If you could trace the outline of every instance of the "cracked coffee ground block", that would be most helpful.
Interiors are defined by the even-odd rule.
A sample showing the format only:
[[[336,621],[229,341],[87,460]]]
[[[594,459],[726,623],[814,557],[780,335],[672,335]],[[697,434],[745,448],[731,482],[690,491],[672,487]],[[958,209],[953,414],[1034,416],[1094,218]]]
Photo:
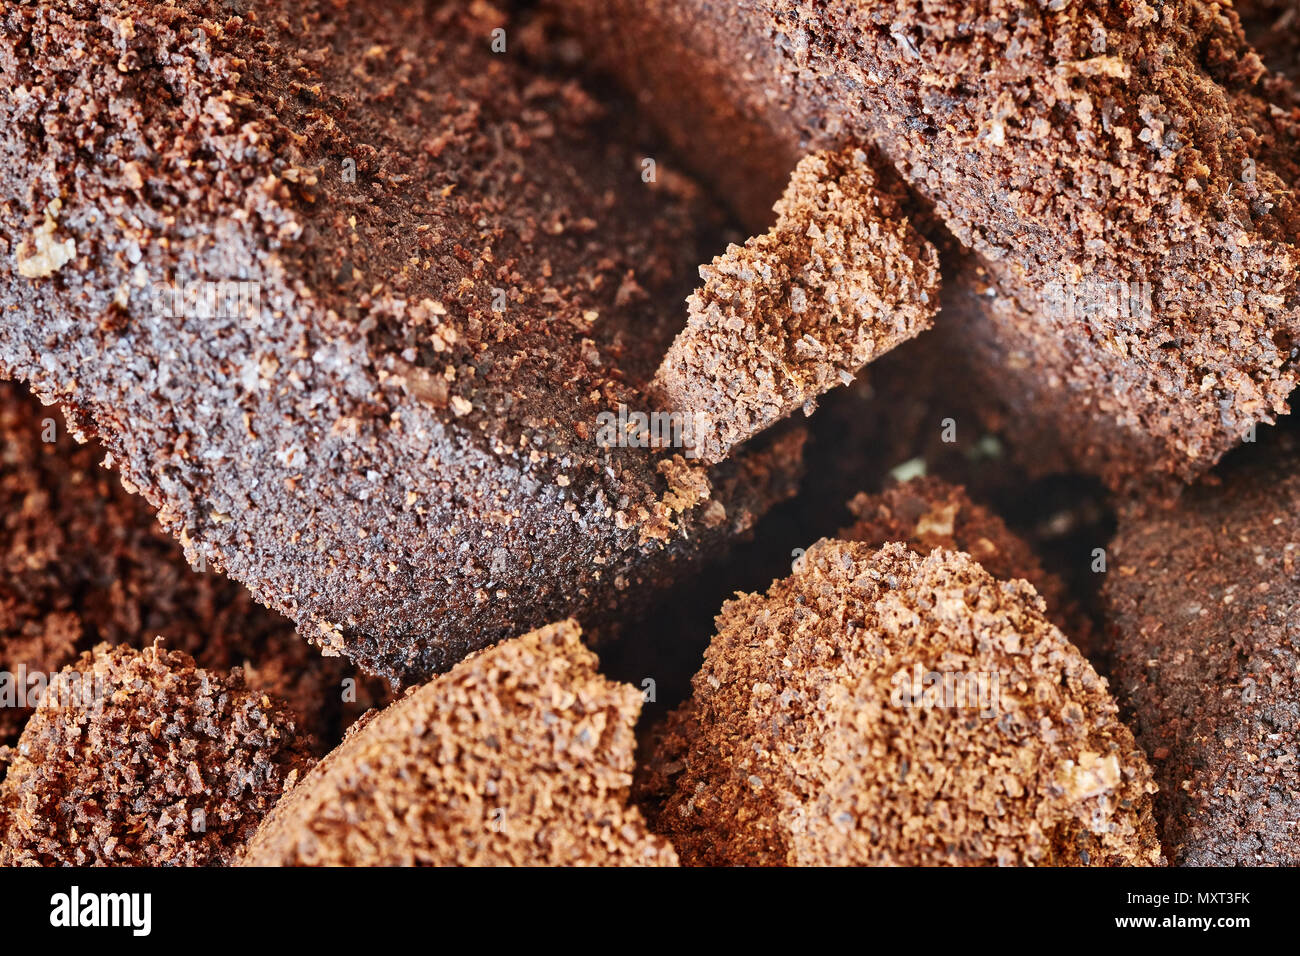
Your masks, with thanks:
[[[1014,0],[985,0],[961,5],[764,0],[738,5],[689,0],[585,0],[554,5],[602,65],[619,76],[680,149],[705,139],[689,156],[748,214],[769,156],[873,143],[960,242],[972,252],[967,268],[985,272],[989,294],[975,299],[977,321],[960,330],[987,372],[994,409],[1051,441],[1025,447],[1039,473],[1077,469],[1101,476],[1114,489],[1188,479],[1207,469],[1255,424],[1284,411],[1297,378],[1295,351],[1300,332],[1300,209],[1293,186],[1300,171],[1296,116],[1276,105],[1271,80],[1228,6],[1201,2],[1024,4]]]
[[[344,727],[369,706],[388,700],[388,691],[379,681],[361,679],[343,660],[328,660],[296,635],[292,622],[258,605],[241,585],[213,571],[201,573],[188,566],[180,546],[158,527],[150,508],[141,498],[127,493],[101,463],[105,454],[97,446],[74,441],[57,410],[43,408],[17,384],[0,382],[0,670],[11,675],[12,687],[0,689],[0,744],[15,742],[31,712],[19,698],[22,676],[51,675],[100,642],[146,647],[161,635],[169,648],[191,654],[200,666],[219,673],[241,666],[249,687],[286,700],[298,717],[298,724],[328,750],[342,735]],[[343,699],[354,688],[354,703]]]
[[[806,553],[801,568],[763,594],[744,595],[724,606],[691,699],[674,715],[653,757],[642,788],[657,831],[671,838],[684,863],[757,865],[936,864],[1154,865],[1163,862],[1151,814],[1152,774],[1100,676],[1042,613],[1042,599],[1023,581],[998,582],[965,555],[938,549],[924,558],[896,543],[877,551],[864,544],[822,540]]]
[[[1174,509],[1124,515],[1114,542],[1104,592],[1115,651],[1114,687],[1149,755],[1161,789],[1155,800],[1162,838],[1173,862],[1188,865],[1300,865],[1300,784],[1295,760],[1300,741],[1300,535],[1297,528],[1300,511],[1300,450],[1293,441],[1270,448],[1271,457],[1237,464],[1186,491]]]
[[[0,293],[0,373],[26,380],[42,399],[67,405],[86,434],[103,441],[128,487],[143,494],[194,559],[229,573],[329,654],[345,653],[379,676],[408,683],[445,669],[471,650],[574,613],[611,631],[630,609],[748,528],[788,490],[798,462],[759,455],[671,484],[650,449],[599,446],[596,425],[602,413],[651,408],[644,389],[680,325],[679,303],[720,214],[664,154],[650,183],[630,109],[604,106],[577,84],[490,48],[505,17],[486,4],[276,0],[234,7],[218,0],[60,0],[7,7],[0,19],[0,79],[12,94],[0,102],[0,258],[14,270]]]
[[[835,387],[845,385],[871,360],[928,328],[938,303],[938,255],[901,215],[891,197],[880,191],[864,151],[850,148],[840,153],[816,153],[800,161],[774,210],[778,220],[770,230],[728,250],[699,271],[706,283],[688,299],[689,322],[669,349],[652,386],[662,407],[697,416],[704,423],[694,451],[713,464],[728,456],[732,448]]]
[[[595,672],[596,658],[581,645],[577,626],[564,621],[478,653],[352,730],[343,744],[325,759],[276,808],[253,839],[243,862],[249,865],[676,865],[676,856],[666,841],[647,832],[639,811],[627,804],[634,764],[633,726],[641,708],[641,693],[629,685],[612,683]]]
[[[29,720],[16,748],[16,757],[0,788],[0,865],[220,865],[229,863],[277,800],[312,765],[291,712],[268,695],[247,689],[239,672],[221,675],[198,668],[188,655],[155,647],[140,649],[100,645],[60,672],[58,692],[52,690]]]
[[[838,538],[879,548],[890,542],[900,542],[924,557],[936,548],[967,553],[988,573],[998,580],[1022,579],[1030,583],[1045,602],[1047,616],[1076,646],[1086,650],[1090,642],[1092,625],[1070,597],[1061,579],[1045,570],[1030,545],[1011,531],[998,515],[971,500],[965,489],[933,476],[924,476],[895,484],[877,495],[858,494],[847,505],[857,521],[839,532]]]

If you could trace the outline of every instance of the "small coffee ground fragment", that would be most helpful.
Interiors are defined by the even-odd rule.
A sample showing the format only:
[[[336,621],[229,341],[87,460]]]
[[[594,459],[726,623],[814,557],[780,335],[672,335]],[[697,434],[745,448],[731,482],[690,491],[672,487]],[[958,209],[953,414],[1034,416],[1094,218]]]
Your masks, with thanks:
[[[801,568],[763,594],[744,595],[724,606],[691,699],[675,715],[654,756],[643,789],[655,830],[671,837],[684,863],[765,865],[954,864],[1150,865],[1162,862],[1151,812],[1152,775],[1100,677],[1041,612],[1042,601],[1024,581],[998,582],[963,554],[938,550],[924,558],[895,543],[877,551],[864,544],[822,540],[806,553]],[[926,675],[937,675],[934,687],[925,691]]]
[[[964,488],[927,475],[894,485],[878,495],[858,494],[847,506],[858,520],[837,535],[845,541],[862,542],[877,548],[891,542],[901,542],[923,556],[936,548],[966,552],[993,577],[1000,580],[1022,579],[1029,582],[1044,600],[1048,617],[1079,647],[1084,647],[1092,626],[1068,595],[1064,584],[1057,576],[1046,571],[1029,545],[1010,530],[998,515],[971,500]]]
[[[239,672],[221,675],[198,668],[188,655],[155,647],[140,650],[100,645],[64,670],[27,725],[16,748],[17,756],[0,788],[0,865],[220,865],[229,863],[277,799],[312,765],[292,715],[280,701],[247,689]]]
[[[928,327],[938,304],[938,255],[901,215],[892,198],[881,192],[863,150],[847,149],[839,153],[815,153],[799,163],[782,198],[776,204],[777,221],[769,231],[727,251],[699,271],[706,283],[689,298],[689,323],[672,344],[652,385],[660,402],[671,410],[704,416],[697,449],[706,462],[719,462],[737,445],[834,387],[848,384],[866,363]]]
[[[1188,490],[1174,509],[1123,515],[1112,548],[1112,565],[1104,590],[1115,653],[1115,694],[1130,712],[1139,739],[1150,754],[1160,790],[1155,803],[1163,840],[1174,863],[1190,865],[1300,865],[1300,780],[1295,763],[1300,739],[1300,456],[1293,441],[1269,450],[1272,458],[1243,463]]]
[[[580,644],[578,627],[565,621],[478,653],[359,726],[274,810],[250,845],[244,862],[256,865],[676,865],[675,853],[663,839],[647,833],[639,811],[626,805],[634,763],[633,725],[641,708],[641,693],[631,686],[612,683],[595,672],[596,658]]]

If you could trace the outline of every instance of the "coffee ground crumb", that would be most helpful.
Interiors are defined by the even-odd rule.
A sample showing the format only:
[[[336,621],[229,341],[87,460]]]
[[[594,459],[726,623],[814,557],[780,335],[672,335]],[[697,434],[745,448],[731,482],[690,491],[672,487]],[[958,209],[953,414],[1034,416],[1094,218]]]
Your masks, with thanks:
[[[244,863],[251,865],[676,865],[676,856],[666,841],[647,832],[639,810],[627,805],[635,760],[633,727],[641,707],[641,693],[629,685],[612,683],[595,672],[596,657],[582,646],[577,625],[564,621],[470,656],[450,672],[421,687],[358,727],[276,808],[250,844]]]
[[[49,692],[28,722],[16,748],[16,756],[0,789],[0,865],[220,865],[229,863],[271,806],[312,765],[291,712],[278,700],[246,688],[240,671],[222,675],[200,669],[189,655],[155,646],[143,649],[100,645],[60,672],[59,690]]]
[[[895,484],[877,495],[857,494],[847,506],[858,521],[840,531],[838,538],[879,547],[897,540],[923,556],[936,548],[966,552],[996,580],[1022,579],[1030,583],[1046,603],[1046,614],[1078,648],[1088,649],[1093,624],[1068,594],[1063,580],[1045,570],[1030,545],[1010,530],[996,513],[970,499],[965,489],[935,476],[923,476]]]
[[[778,221],[769,231],[728,249],[699,272],[705,284],[688,299],[689,320],[664,357],[652,387],[666,409],[702,416],[696,448],[706,462],[719,462],[737,445],[835,387],[848,384],[866,363],[929,327],[938,305],[938,253],[901,217],[893,198],[880,191],[863,149],[813,153],[798,164],[781,199],[774,206]]]

